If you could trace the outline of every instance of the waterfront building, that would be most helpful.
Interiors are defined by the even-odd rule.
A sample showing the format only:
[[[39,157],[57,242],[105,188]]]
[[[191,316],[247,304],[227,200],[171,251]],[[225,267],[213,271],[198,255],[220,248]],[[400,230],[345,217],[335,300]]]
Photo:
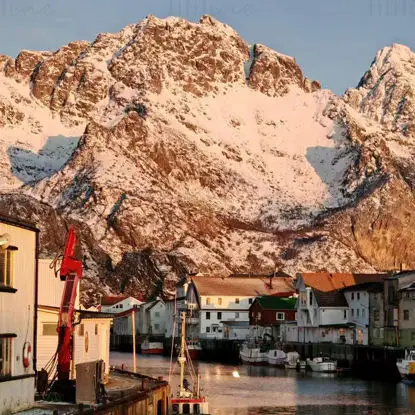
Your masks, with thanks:
[[[39,241],[37,228],[32,224],[4,216],[0,216],[0,413],[11,413],[28,408],[33,404],[35,388],[36,354],[36,317],[36,294],[38,274],[37,262]]]
[[[143,300],[130,296],[103,296],[99,305],[98,308],[101,312],[112,313],[121,313],[127,310],[129,310],[136,306],[143,304]]]
[[[282,339],[281,325],[288,322],[296,322],[296,305],[297,301],[296,297],[262,296],[264,297],[256,297],[249,309],[249,325],[252,327],[259,326],[268,329],[267,331],[274,339]]]
[[[392,276],[385,280],[384,289],[385,328],[384,329],[384,344],[389,345],[407,347],[413,347],[415,344],[415,271],[405,271]]]
[[[37,370],[45,368],[50,360],[55,354],[58,344],[58,337],[57,328],[61,301],[65,283],[59,278],[49,266],[53,259],[39,259],[38,264],[39,276],[38,295],[37,344]],[[72,380],[76,378],[75,364],[89,362],[97,360],[104,360],[104,372],[108,376],[110,367],[109,361],[110,345],[109,340],[113,314],[81,309],[79,298],[79,286],[78,294],[75,300],[75,319],[78,323],[75,328],[72,340],[73,341],[71,375]]]
[[[369,296],[366,290],[373,284],[377,284],[387,277],[387,274],[368,274],[334,273],[320,272],[322,273],[305,273],[297,274],[297,281],[296,285],[299,295],[297,311],[298,341],[307,343],[330,342],[334,343],[353,344],[359,343],[368,344],[369,320]],[[362,309],[365,310],[362,318]]]
[[[160,337],[164,336],[165,332],[166,311],[166,307],[164,301],[158,298],[156,300],[143,304],[139,307],[138,312],[138,324],[137,324],[140,335],[149,335],[153,336]]]
[[[186,298],[188,311],[190,315],[188,320],[189,330],[195,338],[236,339],[246,339],[246,331],[249,324],[249,309],[257,296],[272,295],[289,295],[295,292],[291,277],[275,277],[271,274],[265,277],[236,275],[226,278],[202,276],[194,276],[190,278]]]

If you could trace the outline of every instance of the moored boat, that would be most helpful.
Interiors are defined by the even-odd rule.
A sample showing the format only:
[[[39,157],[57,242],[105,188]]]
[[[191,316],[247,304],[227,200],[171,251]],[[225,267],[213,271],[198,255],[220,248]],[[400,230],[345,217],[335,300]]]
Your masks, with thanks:
[[[195,414],[204,415],[209,415],[208,402],[206,397],[201,394],[200,381],[200,377],[194,373],[193,366],[191,363],[190,353],[185,340],[186,314],[183,312],[181,316],[182,320],[181,340],[180,349],[180,353],[178,358],[178,362],[180,366],[180,382],[178,387],[177,396],[171,398],[171,414],[174,415]],[[189,369],[192,373],[192,378],[196,378],[196,384],[194,389],[192,390],[188,382],[184,377],[186,361],[189,365]]]
[[[268,352],[267,357],[268,364],[272,366],[284,366],[286,362],[286,357],[287,357],[286,353],[281,350],[277,349],[273,349]]]
[[[307,366],[313,371],[315,372],[319,372],[330,373],[336,372],[337,368],[337,361],[336,361],[324,356],[319,356],[321,357],[316,357],[312,359],[306,359]]]
[[[239,353],[241,359],[243,363],[247,364],[258,365],[264,365],[268,364],[268,359],[267,352],[262,352],[260,348],[258,347],[251,347],[247,344],[243,344],[243,345]]]
[[[151,342],[147,339],[146,338],[141,345],[141,350],[142,354],[163,354],[163,351],[164,347],[162,342]]]
[[[297,368],[297,364],[300,359],[300,356],[298,352],[288,352],[286,356],[285,367],[287,369],[295,369]]]
[[[396,365],[402,379],[404,380],[411,381],[415,381],[415,349],[406,349],[405,352],[405,357],[402,359],[398,359],[396,363]]]

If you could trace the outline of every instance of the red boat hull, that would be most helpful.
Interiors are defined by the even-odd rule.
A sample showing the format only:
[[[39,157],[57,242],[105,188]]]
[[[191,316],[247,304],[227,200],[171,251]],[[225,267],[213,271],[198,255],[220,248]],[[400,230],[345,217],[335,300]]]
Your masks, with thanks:
[[[159,348],[155,349],[146,349],[141,351],[143,355],[144,354],[163,354],[163,349]]]

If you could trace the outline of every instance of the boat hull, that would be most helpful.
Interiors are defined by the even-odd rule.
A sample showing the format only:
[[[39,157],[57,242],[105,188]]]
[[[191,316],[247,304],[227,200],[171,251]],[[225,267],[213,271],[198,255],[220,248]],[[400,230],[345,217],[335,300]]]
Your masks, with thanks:
[[[307,364],[310,369],[314,372],[329,373],[333,373],[337,371],[337,363],[335,362],[320,362],[316,363],[312,361],[308,361]]]
[[[143,343],[141,346],[141,353],[144,354],[163,354],[164,348],[163,343],[159,342],[150,342],[148,343]]]
[[[244,349],[240,351],[240,357],[241,361],[245,364],[256,365],[260,366],[269,364],[268,363],[268,358],[266,353],[262,353],[259,349]]]
[[[173,415],[195,414],[206,415],[210,415],[208,407],[208,403],[205,398],[171,398],[171,409],[170,413]]]
[[[164,351],[163,348],[156,348],[152,349],[142,349],[142,354],[163,354]]]

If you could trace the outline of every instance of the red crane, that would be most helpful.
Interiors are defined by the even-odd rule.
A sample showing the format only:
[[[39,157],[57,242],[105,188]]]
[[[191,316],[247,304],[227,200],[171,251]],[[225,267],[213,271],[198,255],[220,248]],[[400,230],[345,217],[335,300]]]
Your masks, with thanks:
[[[59,381],[67,381],[70,377],[70,364],[72,353],[72,336],[74,328],[75,310],[75,303],[77,294],[77,290],[79,282],[82,278],[83,271],[82,262],[75,258],[75,250],[77,239],[74,230],[70,227],[67,239],[61,265],[59,272],[61,281],[65,281],[64,289],[61,302],[57,331],[58,331],[58,343],[57,356],[58,360],[57,367],[57,375]]]

